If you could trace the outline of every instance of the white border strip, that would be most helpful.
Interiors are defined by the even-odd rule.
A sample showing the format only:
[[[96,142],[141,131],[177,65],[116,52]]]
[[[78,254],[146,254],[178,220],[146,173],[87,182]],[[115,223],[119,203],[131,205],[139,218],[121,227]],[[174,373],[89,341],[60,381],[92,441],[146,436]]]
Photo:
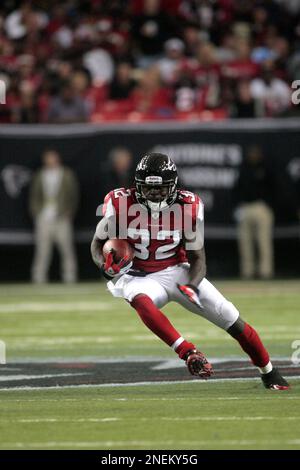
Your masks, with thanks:
[[[34,241],[33,232],[31,231],[20,231],[0,230],[0,245],[32,245]],[[207,239],[217,240],[221,239],[232,240],[236,240],[237,236],[237,231],[234,226],[230,227],[221,225],[219,226],[206,226],[205,233]],[[300,238],[300,225],[292,225],[288,226],[276,227],[274,231],[274,239],[287,239]],[[77,243],[90,243],[94,235],[94,231],[84,230],[78,230],[75,234],[75,239]]]
[[[5,364],[7,365],[0,367],[12,367],[18,364],[30,364],[53,363],[57,364],[72,363],[84,363],[88,362],[101,364],[124,363],[132,363],[155,362],[159,363],[174,360],[178,361],[179,363],[183,362],[178,357],[158,356],[132,356],[110,357],[87,356],[75,357],[52,357],[42,358],[28,357],[24,358],[23,355],[21,358],[15,357]],[[249,366],[255,368],[251,365],[250,358],[237,356],[215,357],[210,357],[210,362],[213,364],[224,364],[234,362],[244,362],[249,364]],[[290,362],[289,366],[292,366],[291,359],[290,357],[272,356],[272,362],[281,361],[285,361]]]

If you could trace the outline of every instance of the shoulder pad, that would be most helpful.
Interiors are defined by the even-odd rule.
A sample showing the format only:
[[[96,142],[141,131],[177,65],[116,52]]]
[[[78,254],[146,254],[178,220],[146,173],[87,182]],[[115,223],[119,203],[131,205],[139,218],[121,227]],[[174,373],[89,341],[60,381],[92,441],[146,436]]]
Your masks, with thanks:
[[[111,191],[105,196],[104,201],[103,212],[103,216],[109,217],[114,214],[118,213],[120,200],[124,200],[124,198],[129,198],[132,194],[131,190],[130,189],[122,188],[118,188]]]
[[[111,191],[109,194],[111,194],[113,199],[118,199],[122,197],[127,197],[131,196],[131,190],[123,187],[122,188],[118,188]]]
[[[200,199],[199,196],[189,191],[185,190],[179,190],[178,192],[178,196],[177,196],[179,201],[186,204],[190,204],[199,203]]]

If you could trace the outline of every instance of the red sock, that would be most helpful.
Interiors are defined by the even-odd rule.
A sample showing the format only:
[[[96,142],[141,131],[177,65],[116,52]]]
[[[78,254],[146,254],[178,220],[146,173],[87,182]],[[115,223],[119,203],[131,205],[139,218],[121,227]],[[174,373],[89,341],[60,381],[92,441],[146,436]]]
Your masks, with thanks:
[[[185,340],[176,348],[176,353],[179,355],[180,359],[184,359],[188,351],[189,351],[192,349],[196,349],[195,345],[192,343],[190,343]]]
[[[258,367],[263,367],[267,365],[270,359],[269,355],[256,331],[249,324],[245,323],[244,331],[235,337],[235,338],[239,343],[243,350],[249,355],[251,359],[253,364]]]
[[[155,334],[165,342],[168,346],[172,346],[175,342],[181,338],[180,334],[173,326],[165,315],[158,309],[148,295],[140,294],[133,299],[131,303],[132,307],[136,310],[144,324]],[[190,349],[195,349],[195,346],[191,343],[189,343],[182,338],[175,350],[179,355],[180,357],[184,356],[185,352]]]

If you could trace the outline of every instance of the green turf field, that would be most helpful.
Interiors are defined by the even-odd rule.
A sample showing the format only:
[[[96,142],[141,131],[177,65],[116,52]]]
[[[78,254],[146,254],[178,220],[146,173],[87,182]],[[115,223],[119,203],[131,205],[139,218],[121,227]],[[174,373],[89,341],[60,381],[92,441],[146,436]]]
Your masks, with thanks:
[[[0,290],[1,340],[6,342],[7,366],[0,366],[0,449],[280,449],[300,449],[300,378],[296,368],[290,381],[293,387],[289,392],[274,392],[265,390],[259,381],[252,378],[246,379],[206,381],[191,380],[184,368],[160,371],[163,383],[139,378],[140,363],[128,367],[127,361],[154,361],[159,364],[175,358],[174,353],[148,331],[131,308],[124,301],[113,299],[105,290],[104,284],[90,283],[73,286],[53,285],[39,287],[28,285],[1,285]],[[292,343],[300,338],[300,281],[250,282],[216,282],[216,286],[239,308],[243,317],[259,331],[264,342],[273,357],[290,359],[293,352]],[[240,347],[224,332],[173,303],[164,310],[182,335],[191,340],[210,358],[243,358]],[[34,386],[42,380],[35,375],[43,373],[46,381],[50,375],[48,363],[59,364],[63,361],[70,363],[68,371],[61,374],[66,382],[62,388],[52,377],[51,387]],[[84,365],[99,361],[100,379],[89,386],[84,379],[87,370]],[[70,372],[74,366],[83,386],[74,386]],[[105,364],[105,359],[120,358],[118,366]],[[26,377],[20,363],[27,364]],[[39,362],[39,372],[34,372],[35,362]],[[18,380],[25,386],[24,390],[18,388]],[[110,368],[111,380],[106,377]],[[29,381],[28,370],[33,371]],[[169,375],[174,382],[168,382]]]

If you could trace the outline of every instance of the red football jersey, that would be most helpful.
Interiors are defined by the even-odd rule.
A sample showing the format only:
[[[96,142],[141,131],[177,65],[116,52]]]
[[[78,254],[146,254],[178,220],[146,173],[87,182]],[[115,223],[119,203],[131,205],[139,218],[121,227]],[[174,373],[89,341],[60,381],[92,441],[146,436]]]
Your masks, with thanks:
[[[176,199],[172,206],[159,212],[152,212],[142,205],[138,203],[135,194],[135,189],[118,188],[107,194],[104,201],[103,216],[108,219],[113,218],[115,226],[115,232],[112,236],[125,239],[133,246],[135,253],[132,269],[148,272],[156,272],[187,261],[186,250],[186,234],[195,231],[197,219],[203,223],[203,204],[199,196],[188,191],[178,190]]]

